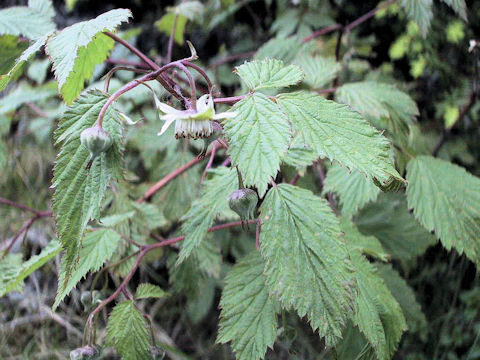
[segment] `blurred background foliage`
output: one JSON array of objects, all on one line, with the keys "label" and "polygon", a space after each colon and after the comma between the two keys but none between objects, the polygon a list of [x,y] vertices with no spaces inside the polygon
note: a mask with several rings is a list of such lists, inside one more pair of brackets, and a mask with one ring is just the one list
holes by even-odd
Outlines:
[{"label": "blurred background foliage", "polygon": [[[340,45],[342,59],[339,83],[372,80],[395,84],[414,98],[419,108],[418,128],[411,130],[405,143],[406,150],[415,154],[431,153],[445,128],[452,128],[438,156],[459,164],[475,175],[480,176],[480,104],[476,103],[459,124],[455,122],[478,82],[475,76],[475,58],[467,51],[470,39],[478,39],[480,34],[480,1],[468,0],[468,23],[457,16],[444,3],[436,2],[430,30],[427,36],[394,4],[357,28]],[[365,206],[353,219],[362,233],[376,236],[391,256],[391,264],[379,266],[379,271],[404,311],[410,329],[404,335],[395,359],[480,359],[480,282],[476,268],[466,257],[445,249],[415,221],[402,196],[384,194]],[[347,24],[378,5],[378,1],[324,0],[209,0],[196,8],[182,9],[176,25],[174,59],[188,55],[185,39],[192,41],[219,90],[227,97],[243,93],[238,79],[232,72],[233,67],[248,58],[270,56],[291,62],[303,39],[317,29],[337,23]],[[166,249],[153,253],[134,280],[156,282],[175,296],[141,304],[154,321],[154,331],[172,359],[232,359],[230,347],[214,344],[219,313],[218,304],[222,279],[234,260],[254,248],[253,230],[230,229],[211,233],[210,242],[219,245],[225,261],[210,258],[213,276],[205,276],[188,263],[178,268],[172,268],[175,252]],[[56,84],[43,54],[26,67],[15,88],[0,95],[0,195],[43,211],[50,207],[52,167],[56,154],[51,135],[64,107],[55,90]],[[56,293],[58,258],[26,280],[24,293],[12,293],[0,299],[0,359],[62,359],[80,343],[87,309],[80,301],[80,294],[90,288],[93,278],[87,277],[54,315],[50,308]],[[122,97],[118,105],[134,119],[144,121],[129,129],[127,136],[127,184],[110,194],[106,204],[114,197],[130,212],[131,200],[141,195],[148,186],[195,156],[201,144],[176,143],[172,136],[156,137],[159,127],[148,90],[140,87]],[[61,28],[118,7],[131,8],[135,19],[119,35],[159,61],[167,52],[168,35],[173,25],[172,1],[146,0],[54,0],[56,25]],[[203,167],[196,167],[172,182],[154,197],[145,221],[152,220],[159,235],[167,236],[178,231],[179,220],[198,194]],[[284,313],[274,354],[269,352],[267,359],[328,359],[335,358],[308,326],[292,314]],[[55,237],[54,223],[43,218],[34,225],[15,251],[27,258],[36,253]],[[4,246],[30,216],[10,207],[0,206],[0,240]],[[1,36],[0,41],[0,74],[25,49],[26,44],[12,36]],[[358,359],[365,342],[357,330],[350,326],[336,356],[340,359]],[[334,59],[337,36],[333,33],[317,38],[308,44],[325,57]],[[132,264],[128,262],[114,268],[103,288],[97,287],[104,297]],[[136,241],[149,241],[143,224],[129,224],[124,231]],[[298,184],[319,192],[319,176],[309,170]],[[117,45],[109,59],[137,63],[136,58]],[[97,67],[89,86],[94,87],[115,61],[109,61]],[[113,90],[134,76],[130,73],[117,72],[110,85]],[[316,79],[314,71],[306,77],[328,88],[334,78]],[[1,6],[25,5],[23,1],[3,0]],[[281,172],[290,179],[296,169],[286,166]],[[132,251],[125,247],[120,249],[117,260]],[[403,169],[402,153],[396,153],[397,166]],[[215,162],[220,164],[226,157],[222,151]],[[319,70],[338,65],[326,62]],[[224,219],[235,219],[231,213],[224,213]],[[103,358],[115,358],[107,350]]]}]

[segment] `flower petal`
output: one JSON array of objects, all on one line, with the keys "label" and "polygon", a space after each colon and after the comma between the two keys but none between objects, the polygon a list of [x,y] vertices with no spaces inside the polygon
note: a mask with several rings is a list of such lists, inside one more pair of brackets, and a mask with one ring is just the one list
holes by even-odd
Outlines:
[{"label": "flower petal", "polygon": [[179,110],[178,110],[166,104],[159,101],[155,101],[155,104],[157,108],[158,109],[162,112],[166,114],[171,114],[176,113],[181,111]]},{"label": "flower petal", "polygon": [[215,120],[225,119],[229,118],[233,118],[237,116],[238,114],[237,112],[229,111],[220,113],[214,115],[212,119]]},{"label": "flower petal", "polygon": [[174,118],[169,118],[171,119],[166,120],[164,124],[161,129],[161,131],[156,135],[162,135],[175,120]]}]

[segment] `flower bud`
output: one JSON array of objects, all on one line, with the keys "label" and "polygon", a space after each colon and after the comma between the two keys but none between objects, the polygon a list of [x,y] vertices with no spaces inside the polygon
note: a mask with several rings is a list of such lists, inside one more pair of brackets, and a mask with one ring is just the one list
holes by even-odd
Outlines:
[{"label": "flower bud", "polygon": [[86,291],[82,292],[80,297],[80,301],[84,307],[84,311],[87,312],[89,311],[95,306],[102,301],[102,297],[100,292],[97,290],[93,290],[95,291]]},{"label": "flower bud", "polygon": [[88,149],[90,153],[90,159],[87,165],[87,169],[89,169],[94,159],[98,156],[103,152],[107,151],[113,144],[113,140],[110,134],[101,127],[97,125],[96,126],[83,130],[80,136],[80,140],[82,145]]},{"label": "flower bud", "polygon": [[255,218],[255,212],[258,201],[258,197],[255,191],[247,188],[245,189],[239,189],[234,191],[229,197],[229,207],[238,214],[243,222],[250,220]]},{"label": "flower bud", "polygon": [[95,348],[91,346],[87,346],[75,349],[70,352],[70,359],[73,360],[95,359],[99,354],[98,350]]}]

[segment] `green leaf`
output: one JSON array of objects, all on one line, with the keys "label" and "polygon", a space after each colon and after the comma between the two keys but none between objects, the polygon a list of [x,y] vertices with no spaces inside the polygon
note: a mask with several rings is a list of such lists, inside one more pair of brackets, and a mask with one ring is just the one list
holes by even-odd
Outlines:
[{"label": "green leaf", "polygon": [[316,94],[304,91],[278,95],[278,104],[288,116],[293,126],[300,134],[306,144],[312,146],[317,152],[319,156],[335,160],[351,169],[356,169],[363,173],[377,179],[382,185],[394,181],[404,183],[402,178],[395,169],[390,154],[390,143],[381,133],[369,124],[366,120],[346,106],[327,100]]},{"label": "green leaf", "polygon": [[467,6],[465,0],[441,0],[453,9],[463,20],[468,21],[467,16]]},{"label": "green leaf", "polygon": [[159,286],[147,283],[141,283],[137,288],[135,296],[135,299],[157,298],[162,298],[167,296],[167,293],[159,287]]},{"label": "green leaf", "polygon": [[254,58],[259,60],[263,60],[267,58],[272,58],[281,60],[288,64],[288,63],[292,62],[299,51],[302,45],[300,40],[297,37],[293,36],[288,38],[280,37],[274,38],[263,44],[258,50],[255,54]]},{"label": "green leaf", "polygon": [[102,229],[88,232],[83,240],[79,255],[78,263],[73,271],[67,273],[69,265],[64,258],[62,264],[59,279],[59,284],[53,309],[56,309],[60,303],[70,292],[82,278],[86,276],[88,272],[96,272],[102,267],[104,263],[110,259],[116,249],[121,237],[118,233],[110,229]]},{"label": "green leaf", "polygon": [[17,36],[9,35],[0,36],[0,75],[6,73],[13,67],[15,63],[17,58],[28,48],[28,44],[20,40]]},{"label": "green leaf", "polygon": [[238,74],[248,87],[249,89],[253,91],[261,89],[266,89],[287,87],[298,83],[303,79],[304,75],[300,68],[294,64],[286,66],[281,60],[267,58],[267,59],[260,61],[255,60],[255,61],[248,62],[235,68],[235,72]]},{"label": "green leaf", "polygon": [[319,89],[333,81],[341,68],[340,64],[333,59],[320,56],[313,56],[302,54],[295,59],[295,63],[302,69],[305,75],[304,83],[313,89]]},{"label": "green leaf", "polygon": [[21,6],[11,7],[1,10],[0,11],[0,35],[7,35],[24,36],[30,39],[38,39],[56,29],[53,20],[54,13],[52,4],[50,0],[29,0],[29,7]]},{"label": "green leaf", "polygon": [[[61,144],[61,148],[56,160],[52,187],[56,190],[53,197],[53,208],[56,221],[58,238],[65,252],[64,258],[65,284],[68,280],[69,274],[74,270],[81,246],[81,240],[87,224],[90,219],[99,217],[99,211],[105,191],[112,178],[117,178],[121,176],[123,146],[122,141],[122,128],[116,112],[111,106],[107,111],[104,118],[104,127],[112,136],[114,143],[110,149],[96,158],[88,172],[85,168],[89,160],[89,151],[80,144],[80,133],[85,129],[94,125],[100,110],[107,100],[107,95],[101,91],[93,90],[83,95],[70,107],[66,111],[55,133],[56,144]],[[65,291],[62,285],[59,292]]]},{"label": "green leaf", "polygon": [[[7,276],[9,280],[4,287],[0,285],[0,297],[4,296],[8,292],[21,288],[23,284],[23,280],[29,276],[32,273],[41,267],[61,251],[61,244],[57,241],[52,241],[37,255],[33,256],[27,261],[22,264],[18,268],[13,276]],[[2,269],[7,274],[9,274],[7,270]],[[2,278],[4,273],[2,270]]]},{"label": "green leaf", "polygon": [[0,76],[0,91],[3,91],[11,80],[17,78],[21,74],[22,66],[25,62],[29,60],[46,42],[50,34],[48,34],[41,37],[28,47],[16,61],[14,66],[10,70],[9,72]]},{"label": "green leaf", "polygon": [[207,230],[213,223],[218,213],[228,208],[228,197],[234,190],[238,188],[237,172],[230,168],[222,167],[217,169],[211,170],[208,172],[214,176],[204,183],[200,198],[194,201],[190,209],[182,218],[184,222],[181,229],[181,233],[185,235],[179,255],[177,264],[179,264],[189,257],[193,250],[197,248],[203,241],[207,234]]},{"label": "green leaf", "polygon": [[107,344],[114,347],[123,359],[134,360],[151,360],[152,356],[150,352],[150,339],[146,320],[136,307],[133,301],[125,301],[115,306],[110,315],[107,327]]},{"label": "green leaf", "polygon": [[23,283],[19,283],[14,287],[9,289],[9,284],[15,281],[19,272],[21,271],[22,263],[22,256],[19,254],[6,254],[8,255],[0,259],[0,275],[1,273],[0,282],[0,297],[10,291],[19,291],[19,292],[23,290]]},{"label": "green leaf", "polygon": [[405,266],[409,265],[418,256],[424,253],[427,248],[436,243],[436,239],[417,222],[412,214],[408,210],[404,194],[382,194],[378,197],[377,202],[366,205],[354,220],[361,233],[374,236],[379,240],[388,253],[395,259],[400,261]]},{"label": "green leaf", "polygon": [[381,191],[373,182],[357,170],[350,171],[346,168],[336,163],[329,168],[322,191],[322,194],[329,192],[335,193],[339,197],[342,215],[348,218],[352,217],[354,215],[369,202],[375,201]]},{"label": "green leaf", "polygon": [[480,243],[479,239],[480,229],[480,179],[470,174],[461,167],[442,160],[427,156],[420,156],[409,162],[407,166],[407,179],[409,183],[407,189],[408,208],[413,208],[415,216],[426,229],[435,233],[445,247],[449,250],[453,247],[461,254],[463,253],[478,265],[480,265]]},{"label": "green leaf", "polygon": [[276,301],[270,297],[265,282],[265,278],[263,274],[264,262],[258,251],[255,250],[239,261],[232,269],[225,279],[225,286],[223,290],[220,305],[221,311],[218,337],[216,342],[223,343],[232,342],[232,347],[237,360],[251,360],[264,359],[267,348],[272,348],[276,337],[277,327],[277,313],[280,307]]},{"label": "green leaf", "polygon": [[239,113],[235,118],[224,121],[224,131],[230,140],[228,152],[234,165],[238,166],[244,178],[246,186],[256,186],[261,197],[265,194],[270,177],[275,177],[281,161],[287,150],[291,136],[290,126],[285,116],[275,103],[263,94],[255,93],[239,102],[231,109]]},{"label": "green leaf", "polygon": [[159,31],[163,32],[165,35],[169,36],[172,31],[173,26],[175,22],[175,28],[174,39],[177,44],[182,45],[184,44],[184,37],[185,29],[187,21],[187,17],[181,15],[177,15],[176,24],[175,21],[175,14],[171,13],[167,13],[159,20],[155,22],[155,26],[157,27]]},{"label": "green leaf", "polygon": [[15,110],[24,104],[29,102],[34,103],[53,97],[56,93],[55,87],[49,86],[55,84],[51,83],[46,86],[31,87],[22,82],[17,88],[10,92],[0,99],[0,114],[8,113]]},{"label": "green leaf", "polygon": [[351,83],[341,86],[336,92],[336,98],[339,102],[347,104],[370,120],[379,127],[388,129],[394,134],[399,134],[407,138],[409,131],[409,126],[415,122],[415,117],[419,115],[419,111],[416,104],[409,96],[392,85],[371,81],[363,82]]},{"label": "green leaf", "polygon": [[266,261],[265,268],[266,281],[271,293],[275,294],[285,307],[293,307],[301,317],[306,315],[313,329],[318,330],[320,337],[326,337],[327,346],[335,344],[340,338],[346,321],[351,295],[351,268],[345,246],[340,237],[341,232],[338,221],[325,200],[313,195],[310,191],[286,184],[282,184],[269,191],[260,209],[262,225],[260,240],[262,254]]},{"label": "green leaf", "polygon": [[415,21],[418,25],[424,38],[428,32],[430,25],[431,20],[433,16],[432,4],[432,0],[401,0],[401,5],[404,9],[409,19]]},{"label": "green leaf", "polygon": [[84,81],[90,79],[96,65],[102,63],[108,56],[110,51],[114,45],[114,41],[110,38],[102,33],[105,31],[113,31],[123,22],[127,22],[131,14],[130,10],[124,9],[116,9],[105,13],[91,20],[80,22],[66,28],[52,36],[47,43],[46,50],[53,64],[53,68],[58,84],[59,90],[67,103],[71,103],[80,93],[84,87]]},{"label": "green leaf", "polygon": [[354,322],[365,336],[374,349],[379,360],[388,360],[392,358],[394,352],[397,347],[403,333],[407,328],[404,316],[399,305],[386,286],[374,267],[357,249],[350,248],[350,258],[356,270],[355,275],[357,290],[355,298],[355,312],[352,318]]},{"label": "green leaf", "polygon": [[356,249],[360,252],[367,255],[371,256],[382,261],[388,261],[390,257],[382,246],[378,239],[373,236],[368,236],[361,234],[354,224],[351,221],[344,218],[340,218],[341,229],[344,233],[344,237],[347,244],[349,246]]},{"label": "green leaf", "polygon": [[427,320],[421,309],[420,305],[417,301],[413,290],[391,265],[378,263],[376,265],[379,274],[383,279],[392,294],[400,305],[405,316],[408,327],[410,332],[415,332],[425,330],[427,325]]}]

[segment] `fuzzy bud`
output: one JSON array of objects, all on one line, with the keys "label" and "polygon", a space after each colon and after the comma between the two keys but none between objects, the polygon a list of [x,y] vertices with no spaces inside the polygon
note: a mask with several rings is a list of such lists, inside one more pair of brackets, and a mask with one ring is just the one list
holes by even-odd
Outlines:
[{"label": "fuzzy bud", "polygon": [[239,189],[234,191],[229,197],[229,207],[238,214],[243,222],[250,220],[255,218],[255,212],[258,201],[258,197],[255,191],[247,188],[245,189]]},{"label": "fuzzy bud", "polygon": [[100,126],[96,125],[96,126],[83,130],[80,136],[80,140],[82,145],[88,149],[90,153],[90,160],[87,165],[87,169],[89,169],[94,159],[98,156],[103,152],[107,151],[113,144],[113,140],[110,134]]}]

